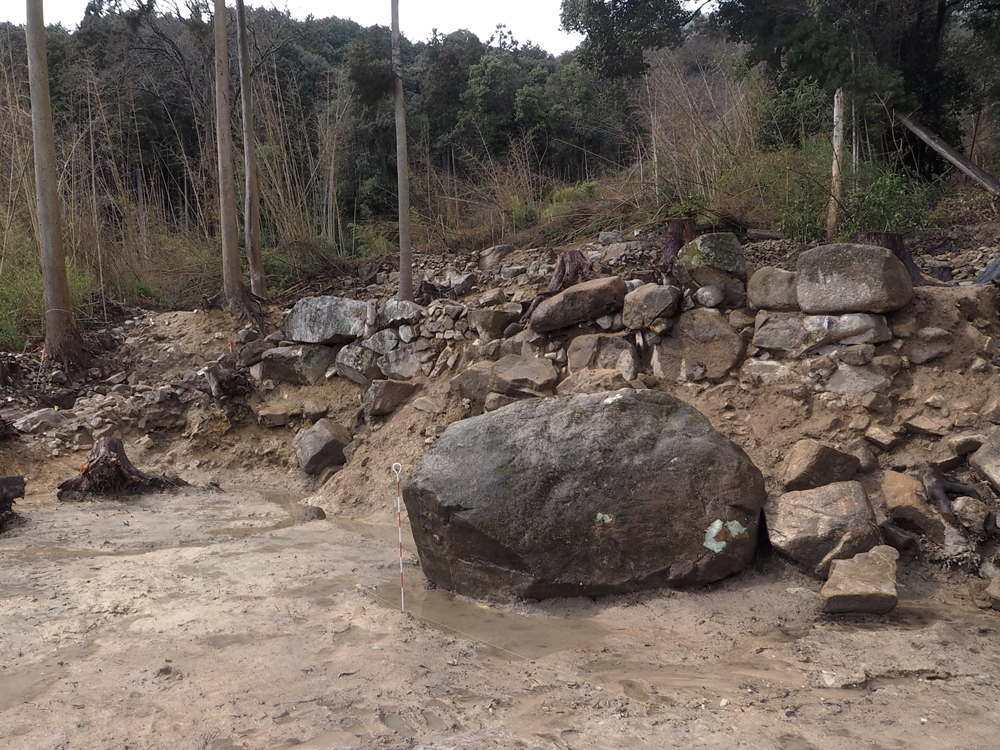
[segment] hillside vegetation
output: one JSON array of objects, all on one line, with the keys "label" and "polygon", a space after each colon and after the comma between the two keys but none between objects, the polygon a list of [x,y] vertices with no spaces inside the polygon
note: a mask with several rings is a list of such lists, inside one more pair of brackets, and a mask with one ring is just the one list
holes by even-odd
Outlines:
[{"label": "hillside vegetation", "polygon": [[[907,230],[949,219],[934,212],[940,198],[964,185],[932,154],[890,124],[894,107],[923,120],[989,170],[997,164],[996,105],[997,32],[990,3],[953,2],[931,20],[924,3],[817,3],[792,11],[771,0],[726,1],[710,16],[686,16],[668,2],[669,17],[645,17],[655,3],[632,2],[640,20],[673,25],[669,34],[640,33],[622,19],[601,17],[602,3],[564,3],[564,23],[589,34],[579,50],[556,58],[536,46],[519,43],[503,26],[487,41],[461,30],[403,44],[415,247],[422,253],[466,252],[511,239],[525,247],[565,244],[607,228],[659,232],[668,218],[693,215],[705,228],[769,228],[806,242],[822,236],[830,188],[832,93],[844,87],[849,121],[840,232]],[[90,4],[78,28],[49,27],[47,38],[70,282],[79,321],[106,319],[109,300],[160,308],[196,305],[219,288],[221,271],[214,125],[212,24],[208,3],[187,3],[182,11],[151,3],[138,10],[98,2]],[[266,266],[272,296],[292,295],[316,274],[354,274],[372,258],[396,252],[395,173],[389,29],[336,18],[294,20],[287,12],[252,8],[249,14]],[[41,332],[42,318],[24,28],[3,23],[0,27],[0,309],[0,348],[19,349]],[[628,54],[629,68],[609,68],[610,38]],[[236,79],[235,29],[230,29],[230,57]],[[238,148],[243,131],[232,123]]]}]

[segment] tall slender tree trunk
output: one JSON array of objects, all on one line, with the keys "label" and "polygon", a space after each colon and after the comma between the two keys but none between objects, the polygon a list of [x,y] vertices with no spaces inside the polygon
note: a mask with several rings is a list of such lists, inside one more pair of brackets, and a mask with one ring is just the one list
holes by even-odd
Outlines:
[{"label": "tall slender tree trunk", "polygon": [[227,33],[225,0],[214,0],[214,27],[216,83],[215,89],[216,107],[216,127],[218,154],[218,177],[220,196],[220,218],[222,241],[223,290],[228,310],[234,315],[239,312],[244,290],[238,242],[238,226],[229,95],[229,79]]},{"label": "tall slender tree trunk", "polygon": [[45,355],[48,360],[59,362],[69,369],[75,369],[83,365],[83,345],[75,321],[69,289],[63,244],[52,117],[47,67],[45,31],[42,0],[27,0],[27,14],[26,35],[28,58],[39,232],[41,252],[45,311]]},{"label": "tall slender tree trunk", "polygon": [[391,0],[392,24],[392,63],[395,76],[395,113],[398,201],[400,258],[398,299],[413,301],[412,261],[409,190],[408,191],[409,174],[407,150],[405,113],[402,77],[402,63],[399,22],[399,0]]},{"label": "tall slender tree trunk", "polygon": [[839,209],[842,196],[842,175],[844,136],[844,100],[843,89],[838,89],[834,98],[834,123],[833,146],[832,184],[827,221],[827,240],[834,241],[837,233]]},{"label": "tall slender tree trunk", "polygon": [[261,298],[267,298],[267,289],[262,257],[258,176],[254,122],[252,103],[251,68],[245,16],[244,0],[236,0],[241,95],[243,122],[244,148],[244,157],[246,177],[244,228],[246,251],[250,271],[251,291]]}]

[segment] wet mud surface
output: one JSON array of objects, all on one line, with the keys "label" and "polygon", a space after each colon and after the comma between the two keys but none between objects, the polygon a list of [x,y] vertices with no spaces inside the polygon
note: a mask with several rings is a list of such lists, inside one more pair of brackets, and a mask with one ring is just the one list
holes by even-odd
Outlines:
[{"label": "wet mud surface", "polygon": [[226,488],[152,494],[130,502],[59,504],[37,496],[19,508],[27,523],[0,538],[0,631],[0,747],[9,748],[407,748],[771,748],[991,748],[1000,729],[996,612],[978,609],[958,576],[903,566],[900,607],[887,617],[822,618],[814,612],[819,583],[765,554],[749,572],[712,587],[605,598],[488,606],[425,587],[410,539],[404,542],[406,614],[400,612],[397,528],[340,519],[299,524],[299,498],[281,489]]}]

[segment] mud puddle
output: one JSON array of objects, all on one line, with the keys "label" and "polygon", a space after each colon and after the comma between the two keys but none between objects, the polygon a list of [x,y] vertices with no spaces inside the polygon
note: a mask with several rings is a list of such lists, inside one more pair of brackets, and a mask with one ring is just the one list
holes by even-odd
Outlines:
[{"label": "mud puddle", "polygon": [[[609,630],[593,620],[550,617],[528,617],[466,600],[446,591],[425,588],[426,582],[422,575],[418,577],[411,575],[405,587],[405,612],[428,624],[444,631],[486,644],[515,659],[534,660],[554,653],[590,646],[600,641]],[[398,580],[378,585],[372,594],[381,606],[399,610],[401,601],[399,584]]]}]

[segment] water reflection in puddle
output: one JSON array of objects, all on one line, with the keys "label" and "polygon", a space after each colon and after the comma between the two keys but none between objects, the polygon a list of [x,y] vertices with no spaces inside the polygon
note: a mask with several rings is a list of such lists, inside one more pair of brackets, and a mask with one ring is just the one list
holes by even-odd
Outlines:
[{"label": "water reflection in puddle", "polygon": [[[406,587],[406,611],[430,624],[505,650],[513,655],[533,659],[559,652],[587,646],[600,640],[608,632],[606,628],[591,620],[549,617],[527,617],[460,598],[449,592],[423,588],[424,579],[421,575],[419,583],[411,582]],[[382,583],[376,588],[377,600],[382,606],[399,608],[400,594],[398,581]]]}]

